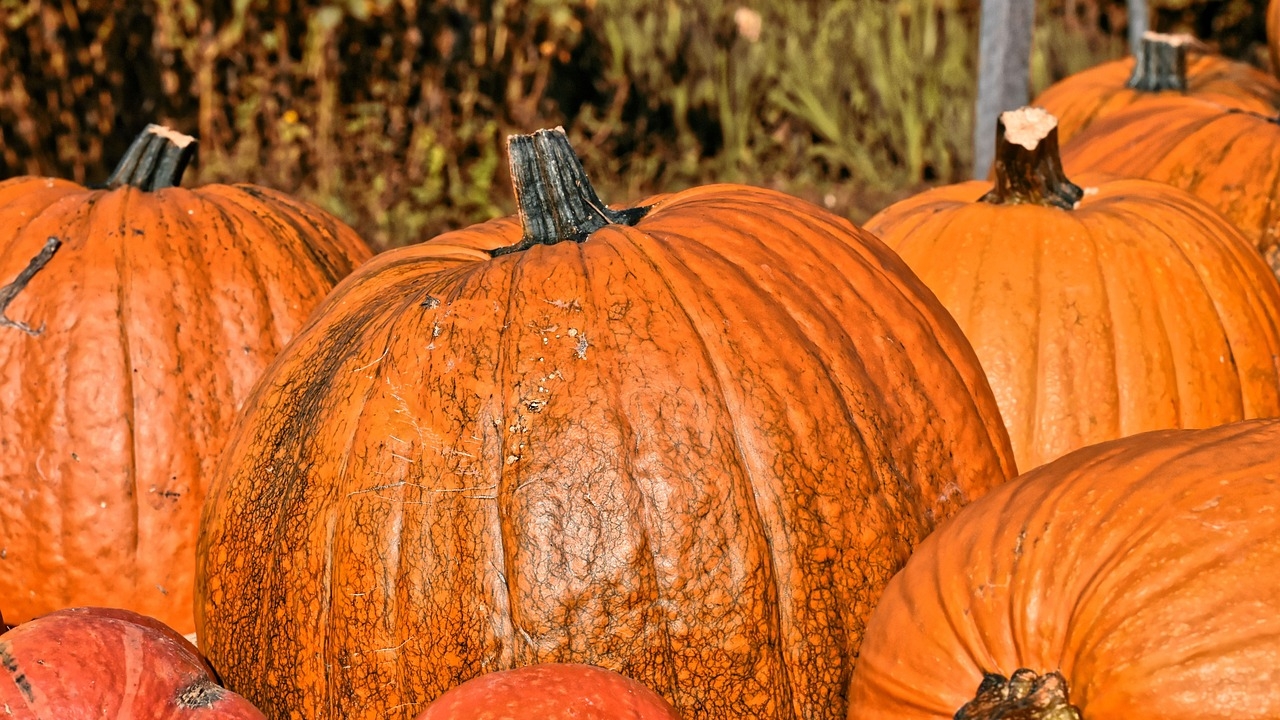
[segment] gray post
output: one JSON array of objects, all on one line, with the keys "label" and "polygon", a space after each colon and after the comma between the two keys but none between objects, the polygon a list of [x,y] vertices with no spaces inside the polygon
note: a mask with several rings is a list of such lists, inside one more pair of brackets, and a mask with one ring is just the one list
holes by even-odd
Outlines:
[{"label": "gray post", "polygon": [[981,11],[979,72],[974,133],[974,178],[986,179],[993,160],[997,119],[1000,112],[1021,107],[1029,102],[1029,67],[1035,11],[1035,0],[982,0]]},{"label": "gray post", "polygon": [[1144,34],[1149,28],[1149,12],[1147,0],[1128,0],[1128,35],[1131,54],[1137,55]]}]

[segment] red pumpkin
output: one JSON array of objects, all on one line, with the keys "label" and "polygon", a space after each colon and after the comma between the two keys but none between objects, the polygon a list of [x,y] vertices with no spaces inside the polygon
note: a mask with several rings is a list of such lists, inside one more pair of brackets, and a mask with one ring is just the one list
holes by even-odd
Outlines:
[{"label": "red pumpkin", "polygon": [[1013,470],[1008,442],[980,367],[952,319],[891,250],[846,220],[779,192],[733,185],[699,187],[620,210],[603,206],[561,132],[514,138],[512,164],[521,216],[485,223],[378,256],[338,287],[260,381],[219,464],[202,520],[197,609],[200,643],[224,679],[275,718],[410,718],[432,699],[480,673],[542,662],[588,663],[621,672],[668,698],[688,720],[736,717],[819,720],[844,716],[844,684],[868,613],[881,587],[934,525]]},{"label": "red pumpkin", "polygon": [[1280,81],[1250,65],[1213,54],[1196,52],[1198,42],[1191,36],[1148,32],[1144,36],[1134,57],[1104,63],[1070,76],[1049,87],[1030,103],[1055,115],[1059,121],[1059,140],[1065,143],[1095,121],[1124,109],[1161,97],[1194,97],[1227,107],[1262,113],[1275,113],[1280,103]]},{"label": "red pumpkin", "polygon": [[65,180],[25,177],[0,181],[0,284],[15,279],[0,294],[0,514],[0,594],[10,621],[23,621],[57,608],[94,603],[130,608],[190,632],[196,532],[207,481],[229,426],[257,377],[329,289],[372,253],[354,232],[328,214],[273,191],[248,185],[210,185],[190,190],[176,186],[195,144],[190,138],[154,126],[142,134],[105,188],[86,188]]},{"label": "red pumpkin", "polygon": [[0,637],[0,701],[5,717],[20,720],[95,720],[99,718],[134,718],[152,720],[266,720],[247,700],[217,685],[211,670],[188,641],[159,621],[124,610],[105,608],[74,608],[57,611],[17,626]]},{"label": "red pumpkin", "polygon": [[545,663],[480,675],[448,691],[431,703],[415,720],[679,720],[679,715],[667,701],[642,684],[617,673],[591,665],[563,663]]},{"label": "red pumpkin", "polygon": [[[1087,720],[1247,720],[1280,718],[1280,685],[1275,676],[1280,649],[1280,419],[1264,419],[1194,431],[1159,431],[1086,448],[1021,476],[964,509],[920,545],[904,569],[889,584],[869,622],[849,690],[849,720],[949,720],[954,718],[1070,718],[1070,705]],[[1025,707],[1021,715],[1007,712],[1018,703]]]}]

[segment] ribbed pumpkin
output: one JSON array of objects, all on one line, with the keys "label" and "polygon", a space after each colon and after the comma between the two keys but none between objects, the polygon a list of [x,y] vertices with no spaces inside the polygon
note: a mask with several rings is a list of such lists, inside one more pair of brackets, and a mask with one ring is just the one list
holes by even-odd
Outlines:
[{"label": "ribbed pumpkin", "polygon": [[333,285],[372,253],[354,232],[328,214],[273,191],[249,185],[209,185],[192,190],[176,187],[195,145],[189,137],[152,126],[141,135],[104,188],[87,188],[65,180],[24,176],[0,182],[0,282],[16,279],[0,297],[9,322],[0,322],[0,574],[0,595],[11,623],[59,608],[87,604],[119,605],[157,618],[183,632],[191,631],[196,532],[206,484],[230,423],[257,377]]},{"label": "ribbed pumpkin", "polygon": [[1099,120],[1063,146],[1063,162],[1073,172],[1098,171],[1154,180],[1174,185],[1203,199],[1233,222],[1253,243],[1275,273],[1280,273],[1280,124],[1280,117],[1229,109],[1213,103],[1187,98],[1159,98]]},{"label": "ribbed pumpkin", "polygon": [[1214,54],[1193,52],[1198,42],[1190,36],[1146,32],[1134,57],[1104,63],[1070,76],[1052,85],[1032,101],[1031,105],[1044,108],[1058,118],[1059,141],[1064,143],[1096,120],[1153,98],[1171,95],[1195,97],[1229,107],[1263,113],[1274,113],[1280,106],[1280,80],[1252,66]]},{"label": "ribbed pumpkin", "polygon": [[775,191],[732,185],[702,186],[615,211],[600,203],[562,132],[544,131],[511,140],[511,161],[520,214],[442,235],[426,243],[381,254],[341,284],[264,376],[238,423],[205,505],[198,562],[198,622],[201,647],[230,686],[277,718],[409,718],[450,687],[482,673],[540,662],[587,662],[630,676],[671,700],[685,718],[842,718],[847,680],[865,616],[886,581],[936,523],[1010,474],[1013,455],[977,360],[953,321],[894,253],[844,219]]},{"label": "ribbed pumpkin", "polygon": [[25,623],[0,637],[0,705],[3,717],[18,720],[84,720],[104,718],[135,720],[266,720],[247,700],[217,685],[214,675],[194,646],[170,628],[149,617],[114,608],[80,607],[56,611]]},{"label": "ribbed pumpkin", "polygon": [[1149,181],[1082,176],[1086,191],[1066,178],[1060,163],[1053,116],[1033,107],[1001,115],[994,184],[975,181],[931,190],[895,204],[870,219],[865,226],[896,249],[955,317],[978,354],[1001,408],[1020,468],[1029,469],[1088,444],[1154,429],[1210,426],[1241,419],[1280,414],[1280,286],[1238,231],[1204,203],[1179,190]]},{"label": "ribbed pumpkin", "polygon": [[[965,509],[921,544],[903,571],[891,581],[870,619],[851,683],[849,720],[945,720],[972,700],[986,673],[1014,680],[986,677],[984,696],[956,718],[1066,719],[1069,704],[1086,720],[1272,719],[1280,716],[1280,683],[1276,678],[1280,639],[1280,420],[1268,418],[1205,430],[1159,431],[1083,449],[1010,482]],[[997,714],[1003,695],[1030,695],[1045,706],[1019,714]]]},{"label": "ribbed pumpkin", "polygon": [[432,702],[415,720],[680,720],[679,715],[663,698],[635,680],[596,666],[568,663],[546,663],[525,666],[481,675],[453,688]]}]

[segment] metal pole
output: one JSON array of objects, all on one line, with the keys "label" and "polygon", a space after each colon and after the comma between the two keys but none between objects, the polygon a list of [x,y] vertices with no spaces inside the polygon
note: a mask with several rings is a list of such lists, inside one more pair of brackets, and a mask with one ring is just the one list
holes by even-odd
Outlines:
[{"label": "metal pole", "polygon": [[1141,44],[1143,35],[1149,28],[1149,10],[1147,0],[1128,0],[1127,4],[1128,14],[1128,35],[1131,54],[1136,55]]},{"label": "metal pole", "polygon": [[1035,12],[1035,0],[982,0],[981,12],[979,68],[974,137],[974,178],[986,179],[993,160],[997,119],[1000,112],[1021,107],[1029,101],[1029,67]]}]

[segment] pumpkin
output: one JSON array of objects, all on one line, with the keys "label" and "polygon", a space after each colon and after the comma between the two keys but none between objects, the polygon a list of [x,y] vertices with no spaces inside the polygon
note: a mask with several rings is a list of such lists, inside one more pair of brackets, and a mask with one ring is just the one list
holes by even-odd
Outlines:
[{"label": "pumpkin", "polygon": [[1204,200],[1233,222],[1253,243],[1275,273],[1280,273],[1280,176],[1280,117],[1229,109],[1217,104],[1188,98],[1159,98],[1100,120],[1063,146],[1063,163],[1074,172],[1095,171],[1145,178],[1171,184]]},{"label": "pumpkin", "polygon": [[561,131],[513,137],[509,152],[520,215],[482,223],[378,256],[339,285],[261,379],[235,428],[209,489],[198,550],[197,622],[200,645],[228,685],[277,718],[410,718],[443,692],[479,674],[542,662],[587,663],[625,674],[669,699],[687,720],[733,717],[823,719],[844,715],[843,696],[863,621],[883,585],[933,525],[1013,472],[1012,454],[995,403],[971,349],[948,314],[889,249],[842,217],[776,191],[728,184],[702,186],[617,209],[603,205]]},{"label": "pumpkin", "polygon": [[170,628],[149,617],[115,608],[80,607],[56,611],[22,624],[0,636],[0,705],[5,708],[4,716],[24,720],[51,718],[146,718],[150,720],[265,720],[264,715],[244,699],[220,686],[195,647]]},{"label": "pumpkin", "polygon": [[895,249],[947,307],[974,346],[996,396],[1021,469],[1033,468],[1079,447],[1148,430],[1208,426],[1280,412],[1280,285],[1240,233],[1211,208],[1184,192],[1150,181],[1085,175],[1074,185],[1061,170],[1054,117],[1038,108],[1023,108],[1000,116],[994,183],[973,181],[927,191],[894,204],[868,220],[866,227]]},{"label": "pumpkin", "polygon": [[1172,95],[1196,97],[1228,107],[1263,113],[1274,113],[1280,104],[1280,80],[1249,65],[1214,54],[1196,53],[1188,58],[1188,53],[1196,49],[1198,42],[1191,36],[1148,32],[1143,35],[1134,57],[1107,62],[1067,77],[1049,87],[1030,103],[1034,106],[1042,107],[1058,118],[1059,141],[1064,143],[1097,119],[1156,97]]},{"label": "pumpkin", "polygon": [[153,125],[141,134],[105,187],[95,189],[52,178],[18,177],[0,183],[0,283],[11,282],[0,290],[0,437],[0,593],[9,622],[23,621],[57,608],[94,603],[133,609],[187,632],[192,629],[193,579],[196,533],[207,480],[227,430],[253,382],[329,289],[372,253],[351,229],[326,213],[271,190],[249,185],[210,185],[188,190],[177,185],[196,144],[191,138]]},{"label": "pumpkin", "polygon": [[566,663],[544,663],[480,675],[448,691],[431,703],[415,720],[480,720],[490,718],[511,720],[679,720],[679,716],[667,701],[640,683],[617,673],[590,665]]},{"label": "pumpkin", "polygon": [[[1280,572],[1280,453],[1280,419],[1261,419],[1201,430],[1158,431],[1085,448],[1019,477],[969,506],[920,545],[904,569],[890,583],[870,619],[850,687],[850,720],[944,720],[968,705],[964,718],[1083,718],[1091,720],[1211,718],[1241,720],[1280,717],[1280,685],[1273,674],[1280,651]],[[1015,715],[991,711],[1020,706],[1029,712]]]}]

